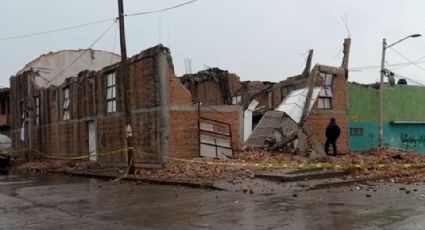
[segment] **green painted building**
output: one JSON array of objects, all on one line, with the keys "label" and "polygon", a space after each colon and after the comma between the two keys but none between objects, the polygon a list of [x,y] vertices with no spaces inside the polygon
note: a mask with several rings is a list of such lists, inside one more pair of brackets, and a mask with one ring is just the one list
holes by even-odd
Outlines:
[{"label": "green painted building", "polygon": [[[397,85],[394,87],[389,87],[384,90],[384,145],[393,148],[402,148],[411,149],[421,153],[425,153],[425,87],[404,85]],[[368,149],[378,146],[378,126],[379,90],[368,85],[361,85],[354,83],[349,83],[348,89],[349,101],[349,133],[350,137],[349,144],[350,151],[356,151]]]}]

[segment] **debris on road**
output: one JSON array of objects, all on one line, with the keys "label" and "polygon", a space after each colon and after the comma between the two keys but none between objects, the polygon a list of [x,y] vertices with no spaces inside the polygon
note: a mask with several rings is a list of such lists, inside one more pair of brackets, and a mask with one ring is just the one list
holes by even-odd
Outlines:
[{"label": "debris on road", "polygon": [[[240,184],[244,179],[251,180],[255,179],[255,175],[267,173],[286,173],[288,169],[255,167],[257,168],[243,167],[244,163],[258,163],[299,165],[313,163],[324,163],[337,165],[354,164],[371,165],[367,167],[346,171],[349,173],[341,174],[341,178],[354,181],[360,179],[375,179],[388,180],[392,182],[425,182],[425,167],[415,167],[407,168],[401,167],[375,168],[371,166],[377,164],[387,164],[396,166],[399,164],[412,164],[425,163],[425,156],[410,151],[395,149],[378,148],[353,154],[338,155],[337,157],[316,157],[316,158],[278,152],[269,152],[262,150],[248,150],[237,152],[232,159],[220,160],[202,158],[191,161],[172,161],[162,168],[146,169],[140,169],[136,170],[134,177],[141,179],[161,181],[175,181],[186,182],[209,183],[222,178],[231,184]],[[119,175],[127,169],[123,167],[104,166],[95,162],[77,161],[37,160],[38,161],[28,162],[14,167],[15,170],[19,170],[45,172],[55,172],[57,173],[66,172],[91,173],[113,175]],[[324,173],[319,168],[317,173]]]}]

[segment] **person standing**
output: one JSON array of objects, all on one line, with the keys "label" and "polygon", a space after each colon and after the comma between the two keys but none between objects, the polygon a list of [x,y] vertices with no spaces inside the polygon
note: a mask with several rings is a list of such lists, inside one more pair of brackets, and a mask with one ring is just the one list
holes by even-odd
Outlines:
[{"label": "person standing", "polygon": [[332,151],[334,156],[338,155],[337,154],[337,149],[336,142],[338,138],[340,135],[340,128],[336,123],[336,122],[335,118],[331,118],[329,123],[326,129],[326,133],[325,134],[327,139],[325,145],[325,151],[326,155],[329,155],[329,145],[332,145],[333,151]]}]

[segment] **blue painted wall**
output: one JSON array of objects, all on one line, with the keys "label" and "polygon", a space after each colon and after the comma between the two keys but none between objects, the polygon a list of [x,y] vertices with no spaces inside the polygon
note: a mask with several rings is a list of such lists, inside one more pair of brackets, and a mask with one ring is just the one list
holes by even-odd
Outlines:
[{"label": "blue painted wall", "polygon": [[357,151],[370,149],[374,147],[378,146],[378,127],[377,123],[367,122],[362,122],[350,121],[349,123],[349,127],[352,128],[362,128],[363,130],[363,135],[354,135],[350,133],[349,145],[350,151]]},{"label": "blue painted wall", "polygon": [[384,125],[384,145],[388,147],[408,149],[414,150],[421,153],[425,153],[425,124],[390,124],[388,123]]}]

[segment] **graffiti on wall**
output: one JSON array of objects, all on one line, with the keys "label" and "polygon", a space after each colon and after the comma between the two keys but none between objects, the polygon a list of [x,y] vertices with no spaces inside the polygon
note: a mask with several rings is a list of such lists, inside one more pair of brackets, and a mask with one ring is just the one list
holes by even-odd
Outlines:
[{"label": "graffiti on wall", "polygon": [[425,143],[425,135],[415,136],[410,135],[408,134],[402,133],[400,136],[400,140],[402,143],[403,144],[407,145],[411,145],[415,146],[420,143]]}]

